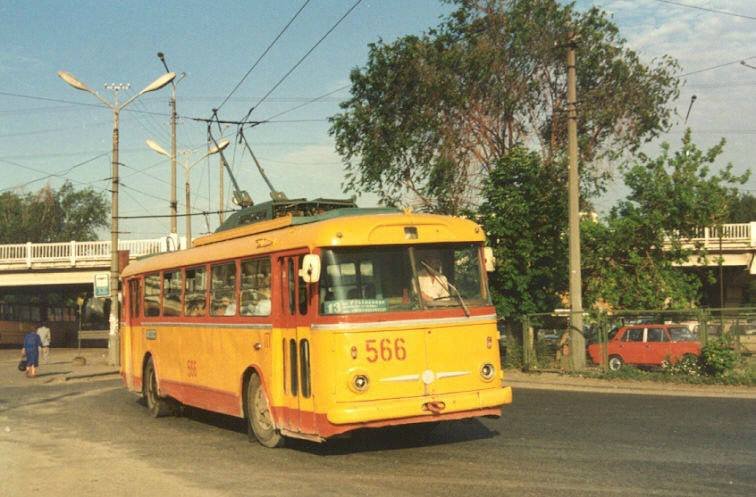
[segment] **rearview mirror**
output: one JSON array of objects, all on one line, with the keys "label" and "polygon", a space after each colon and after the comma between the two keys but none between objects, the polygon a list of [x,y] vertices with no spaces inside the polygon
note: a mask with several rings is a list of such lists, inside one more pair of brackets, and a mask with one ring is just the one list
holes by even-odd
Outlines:
[{"label": "rearview mirror", "polygon": [[299,275],[306,283],[314,283],[318,281],[320,276],[321,266],[320,257],[316,254],[305,254],[302,260],[301,268],[299,271]]},{"label": "rearview mirror", "polygon": [[484,259],[484,265],[487,272],[491,272],[495,271],[495,258],[493,253],[493,249],[490,247],[484,247],[483,251]]}]

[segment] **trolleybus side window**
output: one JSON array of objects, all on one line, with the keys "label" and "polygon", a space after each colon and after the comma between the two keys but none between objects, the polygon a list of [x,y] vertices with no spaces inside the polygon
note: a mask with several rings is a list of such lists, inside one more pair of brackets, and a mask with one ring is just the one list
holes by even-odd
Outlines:
[{"label": "trolleybus side window", "polygon": [[133,319],[140,316],[140,305],[141,301],[139,287],[140,280],[138,278],[134,278],[129,281],[129,289],[130,311],[130,315]]},{"label": "trolleybus side window", "polygon": [[[299,315],[306,315],[308,310],[308,284],[301,277],[297,278],[298,283],[298,299]],[[303,257],[300,255],[298,258],[298,270],[297,275],[302,268]]]},{"label": "trolleybus side window", "polygon": [[237,315],[236,291],[236,262],[231,262],[212,266],[211,289],[211,315],[216,316],[233,316]]},{"label": "trolleybus side window", "polygon": [[145,276],[144,297],[144,303],[143,305],[145,317],[154,317],[160,315],[160,295],[161,291],[160,286],[160,275],[156,273]]},{"label": "trolleybus side window", "polygon": [[184,316],[204,316],[206,312],[207,269],[202,265],[201,267],[186,269],[185,273],[184,312]]},{"label": "trolleybus side window", "polygon": [[269,258],[258,258],[242,261],[241,265],[240,298],[240,314],[243,316],[269,316],[271,312],[271,262]]},{"label": "trolleybus side window", "polygon": [[296,285],[294,267],[294,263],[293,258],[287,258],[288,262],[287,266],[288,270],[288,278],[289,308],[289,312],[292,316],[295,314],[296,304]]},{"label": "trolleybus side window", "polygon": [[167,271],[163,273],[163,289],[162,293],[163,297],[162,308],[163,309],[162,316],[181,316],[181,273],[178,269],[172,271]]}]

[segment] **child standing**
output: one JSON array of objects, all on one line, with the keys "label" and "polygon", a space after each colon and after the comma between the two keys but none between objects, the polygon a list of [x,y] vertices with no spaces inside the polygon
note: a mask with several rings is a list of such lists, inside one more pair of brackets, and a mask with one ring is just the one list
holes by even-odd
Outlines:
[{"label": "child standing", "polygon": [[24,343],[22,353],[22,357],[26,356],[27,364],[26,375],[30,378],[36,377],[37,369],[39,362],[39,350],[42,345],[41,339],[40,338],[36,331],[30,331],[24,335]]}]

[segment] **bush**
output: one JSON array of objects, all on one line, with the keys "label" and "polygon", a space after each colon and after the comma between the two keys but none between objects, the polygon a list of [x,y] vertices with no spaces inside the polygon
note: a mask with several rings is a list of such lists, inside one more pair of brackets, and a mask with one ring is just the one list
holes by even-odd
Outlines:
[{"label": "bush", "polygon": [[701,368],[705,374],[716,377],[721,377],[733,371],[738,362],[738,355],[734,349],[729,337],[724,335],[720,337],[709,341],[702,349],[700,360]]},{"label": "bush", "polygon": [[686,355],[675,363],[665,360],[662,365],[662,369],[665,374],[676,376],[702,376],[702,368],[698,357],[691,355]]},{"label": "bush", "polygon": [[508,333],[505,339],[506,347],[506,351],[502,358],[502,363],[503,367],[521,369],[523,366],[523,351],[522,346],[518,340],[512,336],[512,334]]}]

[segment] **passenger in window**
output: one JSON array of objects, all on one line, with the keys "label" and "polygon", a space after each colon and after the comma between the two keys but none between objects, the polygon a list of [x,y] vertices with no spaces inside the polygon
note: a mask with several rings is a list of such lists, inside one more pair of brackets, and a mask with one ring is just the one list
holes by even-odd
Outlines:
[{"label": "passenger in window", "polygon": [[440,258],[436,255],[431,254],[420,258],[418,273],[421,294],[424,300],[431,301],[450,297],[447,277],[442,274],[442,266]]},{"label": "passenger in window", "polygon": [[223,309],[223,316],[236,316],[236,303],[227,297],[223,297],[221,301],[221,309]]}]

